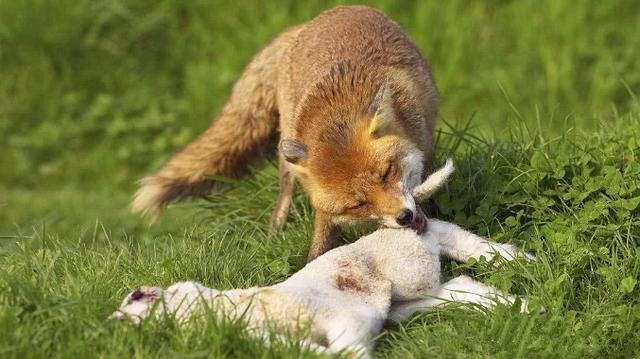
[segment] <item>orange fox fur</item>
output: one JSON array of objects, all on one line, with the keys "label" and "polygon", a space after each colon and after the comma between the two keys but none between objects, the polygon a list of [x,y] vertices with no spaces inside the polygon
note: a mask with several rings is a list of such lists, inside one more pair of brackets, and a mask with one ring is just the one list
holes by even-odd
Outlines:
[{"label": "orange fox fur", "polygon": [[285,30],[262,49],[249,64],[233,89],[229,100],[209,129],[169,159],[158,172],[142,179],[132,205],[134,211],[157,216],[166,202],[208,192],[213,182],[205,178],[206,174],[236,177],[241,175],[250,161],[266,151],[279,132],[280,194],[272,215],[272,223],[276,228],[285,222],[296,179],[301,182],[315,209],[315,232],[309,256],[310,260],[332,248],[338,224],[345,222],[375,221],[391,227],[408,226],[407,220],[421,215],[411,196],[411,187],[422,182],[424,164],[431,156],[433,144],[432,133],[438,110],[438,93],[428,65],[415,45],[397,24],[378,11],[364,6],[340,6],[324,12],[308,22]]}]

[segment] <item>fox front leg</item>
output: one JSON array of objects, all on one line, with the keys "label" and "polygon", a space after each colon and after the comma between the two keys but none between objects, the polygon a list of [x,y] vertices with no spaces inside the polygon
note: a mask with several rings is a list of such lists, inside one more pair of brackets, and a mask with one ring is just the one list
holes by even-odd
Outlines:
[{"label": "fox front leg", "polygon": [[286,222],[295,187],[295,178],[285,164],[285,159],[279,154],[279,193],[276,205],[273,210],[271,218],[271,228],[277,229],[283,226]]},{"label": "fox front leg", "polygon": [[314,233],[310,249],[307,260],[307,262],[311,262],[316,258],[334,247],[339,230],[339,228],[333,223],[330,215],[316,208],[314,228]]}]

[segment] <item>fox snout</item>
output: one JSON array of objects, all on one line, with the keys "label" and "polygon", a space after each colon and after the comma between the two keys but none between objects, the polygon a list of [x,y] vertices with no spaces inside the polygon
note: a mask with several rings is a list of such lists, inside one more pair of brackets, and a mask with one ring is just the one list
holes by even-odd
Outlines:
[{"label": "fox snout", "polygon": [[396,222],[401,226],[408,226],[412,221],[414,217],[414,214],[412,210],[407,208],[403,208],[400,212],[396,218]]},{"label": "fox snout", "polygon": [[396,222],[398,226],[411,228],[421,235],[426,229],[426,218],[424,214],[420,208],[416,207],[415,211],[408,208],[405,208],[401,210],[396,218]]}]

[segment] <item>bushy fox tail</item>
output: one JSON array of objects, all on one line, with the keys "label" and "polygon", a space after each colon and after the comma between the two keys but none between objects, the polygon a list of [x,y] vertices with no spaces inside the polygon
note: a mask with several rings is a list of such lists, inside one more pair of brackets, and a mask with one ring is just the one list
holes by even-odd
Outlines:
[{"label": "bushy fox tail", "polygon": [[237,177],[245,171],[250,160],[258,156],[277,134],[278,116],[276,88],[278,63],[281,59],[289,37],[290,30],[276,38],[255,56],[233,88],[230,98],[210,127],[197,138],[171,157],[155,174],[141,179],[133,200],[132,211],[155,218],[162,212],[163,205],[171,201],[207,193],[214,183],[204,175],[217,175],[231,177]]}]

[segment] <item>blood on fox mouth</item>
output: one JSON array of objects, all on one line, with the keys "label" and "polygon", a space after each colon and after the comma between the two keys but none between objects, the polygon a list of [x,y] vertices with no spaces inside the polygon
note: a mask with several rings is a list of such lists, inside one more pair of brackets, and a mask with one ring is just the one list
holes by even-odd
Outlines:
[{"label": "blood on fox mouth", "polygon": [[422,211],[422,210],[418,209],[416,215],[415,215],[413,220],[410,225],[410,228],[414,230],[419,234],[423,234],[426,230],[427,226],[427,221],[426,217]]}]

